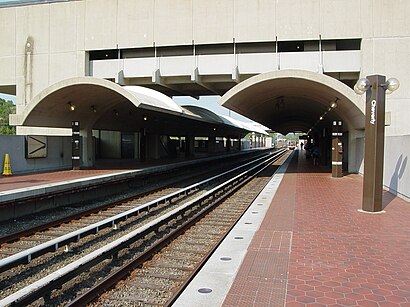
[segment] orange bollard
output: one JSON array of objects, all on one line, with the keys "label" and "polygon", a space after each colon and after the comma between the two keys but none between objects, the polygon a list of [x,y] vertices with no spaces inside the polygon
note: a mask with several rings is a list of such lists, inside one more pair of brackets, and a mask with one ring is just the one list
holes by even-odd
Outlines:
[{"label": "orange bollard", "polygon": [[5,176],[10,176],[12,175],[10,163],[9,154],[6,154],[5,157],[4,162],[4,166],[2,175]]}]

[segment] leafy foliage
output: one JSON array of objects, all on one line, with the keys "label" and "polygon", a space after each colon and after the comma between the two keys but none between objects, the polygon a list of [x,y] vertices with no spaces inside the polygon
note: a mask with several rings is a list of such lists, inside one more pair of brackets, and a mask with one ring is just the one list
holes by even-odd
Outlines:
[{"label": "leafy foliage", "polygon": [[10,126],[9,123],[9,114],[15,114],[16,112],[16,108],[12,101],[7,101],[1,98],[0,99],[0,134],[7,134],[5,135],[15,134],[15,127]]}]

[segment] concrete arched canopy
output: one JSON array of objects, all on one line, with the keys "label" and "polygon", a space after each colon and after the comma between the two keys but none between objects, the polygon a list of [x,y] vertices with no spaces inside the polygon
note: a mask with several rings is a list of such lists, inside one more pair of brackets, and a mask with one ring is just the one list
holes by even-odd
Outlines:
[{"label": "concrete arched canopy", "polygon": [[[127,121],[124,117],[136,112],[136,110],[156,111],[162,113],[173,115],[177,115],[182,114],[182,109],[168,97],[150,89],[135,86],[127,87],[122,87],[107,80],[89,77],[78,77],[61,81],[47,88],[34,98],[27,106],[22,114],[16,116],[14,121],[16,125],[43,127],[71,128],[71,122],[75,120],[80,122],[83,126],[111,130],[118,130],[126,125]],[[143,120],[143,116],[134,117],[128,122],[134,126]],[[75,106],[75,110],[70,112],[70,105]],[[122,120],[115,120],[117,115]]]},{"label": "concrete arched canopy", "polygon": [[[364,129],[364,106],[362,98],[355,94],[353,90],[341,82],[328,76],[322,74],[298,70],[280,70],[261,74],[250,78],[238,84],[221,97],[220,104],[260,123],[275,131],[285,134],[292,132],[306,132],[313,127],[319,131],[325,126],[330,127],[333,120],[343,120],[345,130],[356,129]],[[337,107],[329,111],[330,102],[337,100]],[[319,122],[319,118],[325,113],[324,119]]]},{"label": "concrete arched canopy", "polygon": [[[22,114],[12,116],[13,125],[40,127],[65,128],[71,128],[72,121],[79,121],[82,130],[89,130],[94,129],[120,131],[139,131],[143,128],[154,134],[183,135],[202,135],[213,131],[215,121],[211,118],[199,116],[182,108],[169,97],[155,90],[139,86],[121,86],[107,80],[90,77],[77,77],[60,81],[47,88],[38,95],[27,105]],[[218,122],[221,126],[219,130],[227,134],[244,134],[248,132],[242,128]],[[70,111],[70,105],[75,106],[75,111]]]},{"label": "concrete arched canopy", "polygon": [[[39,94],[27,105],[22,114],[12,116],[13,125],[35,127],[71,128],[72,122],[76,121],[80,122],[80,134],[82,138],[81,166],[93,166],[95,162],[95,155],[93,143],[93,130],[103,130],[135,133],[142,131],[154,149],[161,135],[176,136],[182,136],[213,135],[215,122],[186,111],[179,106],[169,97],[152,89],[138,86],[121,86],[106,80],[90,77],[78,77],[61,81],[49,87]],[[244,135],[248,132],[244,129],[232,126],[221,122],[218,131],[227,135]],[[155,158],[159,154],[152,149],[150,155]],[[71,110],[72,105],[75,109]]]},{"label": "concrete arched canopy", "polygon": [[237,135],[241,135],[243,136],[250,132],[256,132],[265,135],[267,135],[266,131],[263,130],[248,124],[234,119],[228,116],[219,115],[207,109],[201,107],[189,105],[184,105],[182,108],[200,117],[209,122],[214,122],[218,127],[213,134],[224,136],[229,136],[228,131],[224,128],[229,127],[231,131],[232,129],[231,136],[233,131],[232,128],[236,129]]}]

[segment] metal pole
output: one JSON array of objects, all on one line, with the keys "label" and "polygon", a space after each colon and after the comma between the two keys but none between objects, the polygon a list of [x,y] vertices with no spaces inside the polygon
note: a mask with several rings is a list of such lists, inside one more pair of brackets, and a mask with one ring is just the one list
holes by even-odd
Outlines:
[{"label": "metal pole", "polygon": [[366,111],[365,134],[365,147],[364,170],[363,198],[362,209],[369,212],[375,212],[382,211],[383,174],[384,158],[384,136],[385,114],[385,76],[375,75],[366,77],[370,82],[370,87],[366,93]]}]

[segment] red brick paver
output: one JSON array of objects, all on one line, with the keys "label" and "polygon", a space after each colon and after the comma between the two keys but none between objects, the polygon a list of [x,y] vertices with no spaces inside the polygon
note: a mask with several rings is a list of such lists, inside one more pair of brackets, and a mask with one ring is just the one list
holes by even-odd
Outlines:
[{"label": "red brick paver", "polygon": [[[299,163],[292,163],[279,188],[261,228],[254,238],[236,279],[223,305],[226,306],[410,306],[410,204],[399,198],[395,198],[386,192],[384,196],[385,213],[375,215],[356,211],[361,207],[362,187],[362,177],[358,175],[348,175],[341,178],[332,178],[330,173],[317,171],[323,168],[314,168],[299,154]],[[261,235],[265,242],[271,240],[275,241],[279,234],[287,233],[290,238],[280,250],[289,252],[287,256],[273,248],[266,250],[259,244]],[[278,272],[283,273],[285,268],[289,272],[287,277],[278,276]],[[276,286],[281,282],[285,284],[287,288]],[[285,248],[287,243],[291,244],[289,249]],[[248,287],[247,293],[240,291]],[[288,258],[288,262],[279,260]]]},{"label": "red brick paver", "polygon": [[117,172],[121,170],[68,170],[66,171],[58,171],[54,172],[40,173],[24,175],[16,175],[5,177],[0,177],[0,191],[6,191],[23,188],[30,187],[38,186],[46,184],[55,183],[64,181],[90,177],[100,175]]},{"label": "red brick paver", "polygon": [[22,188],[38,186],[46,184],[91,177],[96,176],[115,173],[146,168],[151,166],[155,166],[172,162],[177,162],[182,159],[163,159],[159,161],[143,162],[137,162],[134,160],[110,160],[99,162],[96,169],[70,170],[66,170],[50,172],[6,176],[0,176],[0,192]]}]

